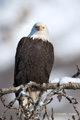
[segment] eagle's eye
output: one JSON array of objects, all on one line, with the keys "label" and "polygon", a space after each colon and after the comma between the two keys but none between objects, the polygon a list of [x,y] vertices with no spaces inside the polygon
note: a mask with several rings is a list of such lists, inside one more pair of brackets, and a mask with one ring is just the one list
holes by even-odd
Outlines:
[{"label": "eagle's eye", "polygon": [[39,26],[35,26],[36,30],[38,27]]},{"label": "eagle's eye", "polygon": [[43,26],[42,28],[44,29],[46,27]]}]

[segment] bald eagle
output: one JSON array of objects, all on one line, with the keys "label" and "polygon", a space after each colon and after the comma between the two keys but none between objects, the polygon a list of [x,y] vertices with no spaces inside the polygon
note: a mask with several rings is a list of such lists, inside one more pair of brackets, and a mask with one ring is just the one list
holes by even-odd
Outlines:
[{"label": "bald eagle", "polygon": [[[31,81],[42,84],[44,83],[48,83],[49,82],[49,78],[52,68],[54,60],[54,50],[52,45],[49,41],[49,35],[48,30],[45,24],[39,22],[35,24],[34,25],[29,35],[27,36],[29,37],[23,37],[19,42],[17,48],[15,59],[15,64],[14,81],[14,86],[16,87],[23,84],[24,85],[26,85]],[[37,95],[37,91],[33,91],[35,92],[30,96],[32,97],[34,102],[36,102],[36,99],[39,93]],[[28,94],[27,92],[26,94]]]}]

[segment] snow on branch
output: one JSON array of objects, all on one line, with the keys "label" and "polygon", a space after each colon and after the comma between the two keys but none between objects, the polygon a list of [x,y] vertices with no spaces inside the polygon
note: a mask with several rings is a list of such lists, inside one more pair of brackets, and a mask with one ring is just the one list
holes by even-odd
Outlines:
[{"label": "snow on branch", "polygon": [[[37,82],[33,82],[27,85],[25,85],[25,88],[26,89],[30,88],[35,89],[31,87],[36,87],[36,89],[41,90],[45,90],[45,91],[50,89],[54,89],[58,87],[60,87],[62,89],[80,89],[80,78],[72,78],[68,77],[64,77],[62,78],[55,78],[49,83],[43,83],[42,85],[40,84],[35,83]],[[21,85],[17,87],[7,88],[0,89],[0,96],[5,95],[11,93],[15,93],[21,89],[24,88],[24,86],[22,85]]]},{"label": "snow on branch", "polygon": [[[3,105],[6,109],[0,116],[0,120],[7,119],[5,118],[5,114],[9,109],[13,110],[17,110],[18,114],[17,113],[17,118],[18,120],[22,120],[22,117],[25,120],[29,119],[30,120],[35,120],[40,119],[41,112],[44,108],[45,111],[42,119],[44,120],[47,117],[48,120],[50,120],[50,117],[48,113],[47,105],[51,103],[53,99],[54,94],[55,95],[59,95],[57,97],[60,103],[61,99],[62,101],[62,96],[66,98],[69,102],[70,103],[71,103],[75,111],[76,112],[79,119],[80,120],[80,113],[77,109],[76,104],[78,104],[77,100],[74,97],[70,96],[67,95],[64,89],[74,89],[72,90],[80,89],[80,78],[74,78],[79,76],[78,75],[80,74],[80,68],[78,64],[77,66],[77,70],[78,70],[76,74],[71,77],[54,78],[53,80],[48,83],[38,84],[34,82],[30,82],[30,83],[24,86],[22,85],[17,87],[7,88],[0,89],[0,98]],[[11,103],[6,104],[5,99],[4,100],[3,96],[11,93],[15,93],[19,91],[21,91],[22,93],[20,94],[11,101],[9,102]],[[36,103],[34,103],[34,102],[30,96],[30,93],[32,90],[36,90],[35,89],[40,91],[40,93],[36,101]],[[29,108],[23,107],[23,101],[25,98],[26,97],[27,97],[29,101],[29,106],[30,104],[33,106],[27,107]],[[14,107],[15,102],[18,100],[19,99],[22,104],[17,108],[18,107]],[[51,118],[52,120],[54,119],[54,115],[53,110],[51,107],[52,111]],[[28,90],[29,94],[29,95],[24,95],[26,94],[24,92],[25,91]],[[47,95],[43,96],[45,91],[46,91]],[[14,119],[13,118],[11,115],[10,120]],[[75,120],[75,116],[72,116],[72,120],[74,118]],[[24,94],[22,94],[23,92],[24,93]]]}]

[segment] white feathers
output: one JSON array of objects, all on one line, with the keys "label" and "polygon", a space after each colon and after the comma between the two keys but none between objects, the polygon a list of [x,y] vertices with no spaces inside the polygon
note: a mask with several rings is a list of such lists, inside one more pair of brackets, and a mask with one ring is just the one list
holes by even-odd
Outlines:
[{"label": "white feathers", "polygon": [[49,33],[47,28],[45,24],[39,22],[35,24],[34,25],[29,35],[28,36],[28,37],[32,37],[34,40],[35,38],[42,39],[44,41],[48,41],[49,39]]}]

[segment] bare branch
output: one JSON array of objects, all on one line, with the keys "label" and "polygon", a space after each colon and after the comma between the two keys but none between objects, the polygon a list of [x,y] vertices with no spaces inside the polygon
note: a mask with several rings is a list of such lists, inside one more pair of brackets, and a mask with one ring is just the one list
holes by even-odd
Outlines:
[{"label": "bare branch", "polygon": [[[0,118],[2,120],[5,116],[4,117],[5,113],[9,110],[7,109],[13,109],[18,110],[19,116],[18,114],[18,118],[17,116],[18,120],[21,120],[23,117],[24,115],[25,120],[30,119],[30,120],[34,119],[32,120],[39,119],[40,117],[41,112],[44,108],[45,109],[45,113],[43,117],[43,119],[44,119],[46,115],[48,120],[50,119],[49,116],[47,108],[47,106],[53,99],[53,95],[54,95],[58,94],[58,98],[60,102],[62,98],[63,95],[71,104],[72,102],[73,107],[77,114],[80,120],[80,114],[77,109],[75,105],[76,103],[77,105],[77,100],[74,98],[69,97],[71,96],[67,96],[65,91],[63,90],[66,89],[72,89],[77,90],[75,89],[80,89],[80,85],[79,78],[77,82],[78,83],[71,82],[64,84],[62,84],[58,86],[58,83],[50,83],[38,84],[34,82],[31,83],[25,86],[22,85],[18,87],[14,87],[7,89],[8,88],[0,89],[0,91],[1,101],[6,109],[1,115]],[[12,101],[7,105],[6,106],[5,101],[2,96],[10,93],[15,93],[23,89],[24,87],[24,91],[28,91],[29,93],[29,97],[28,95],[22,96],[19,95],[16,99],[15,97],[13,101]],[[16,108],[13,106],[17,99],[21,99],[23,103],[24,96],[25,97],[27,97],[29,103],[29,105],[32,104],[34,108],[32,111],[28,108],[30,107],[27,108],[26,106],[28,106],[28,103],[26,104],[25,105],[25,106],[21,106],[18,108]],[[39,90],[40,92],[40,93],[37,99],[36,103],[34,103],[31,97],[31,91],[35,91],[33,90]],[[41,105],[39,104],[41,100],[42,96],[45,91],[48,91],[46,90],[50,90],[52,91],[48,94],[47,95]],[[54,120],[53,112],[53,108],[52,111],[51,119]],[[72,79],[70,80],[75,79],[76,82],[77,79],[75,78],[70,78]],[[60,93],[61,90],[64,93]],[[10,119],[13,119],[11,116]],[[28,115],[29,113],[29,117]]]},{"label": "bare branch", "polygon": [[54,120],[53,108],[51,110],[52,112],[51,116],[52,120]]},{"label": "bare branch", "polygon": [[78,64],[76,65],[77,69],[77,73],[72,76],[74,78],[78,77],[80,74],[80,65]]},{"label": "bare branch", "polygon": [[[58,84],[57,83],[46,83],[46,84],[42,84],[42,85],[41,84],[37,84],[38,83],[32,82],[32,83],[25,86],[25,89],[32,88],[32,87],[36,87],[36,89],[45,91],[49,89],[54,89],[58,87]],[[20,90],[20,89],[23,88],[24,86],[22,85],[19,86],[19,87],[12,87],[12,88],[3,88],[3,89],[0,89],[0,96],[5,95],[10,93],[15,93]],[[80,83],[68,83],[60,86],[60,89],[80,89]],[[34,91],[34,88],[33,88]],[[32,90],[32,89],[31,90]]]}]

